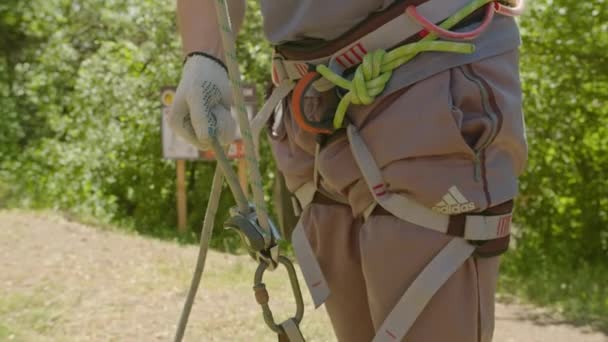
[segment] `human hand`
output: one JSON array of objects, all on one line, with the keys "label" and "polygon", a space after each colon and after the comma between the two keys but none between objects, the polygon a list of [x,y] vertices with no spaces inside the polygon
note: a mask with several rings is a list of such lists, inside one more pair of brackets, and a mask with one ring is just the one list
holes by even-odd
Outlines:
[{"label": "human hand", "polygon": [[203,150],[211,149],[211,140],[213,136],[217,137],[221,145],[228,145],[236,138],[236,123],[230,111],[231,93],[226,67],[221,61],[209,55],[202,53],[194,53],[189,55],[184,65],[181,81],[178,86],[169,117],[169,123],[174,132],[195,146]]}]

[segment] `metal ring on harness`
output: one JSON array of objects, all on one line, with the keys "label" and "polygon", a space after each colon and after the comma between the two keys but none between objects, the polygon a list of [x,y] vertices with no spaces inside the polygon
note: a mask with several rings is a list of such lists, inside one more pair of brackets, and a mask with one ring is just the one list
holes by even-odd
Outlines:
[{"label": "metal ring on harness", "polygon": [[[263,282],[263,276],[265,271],[268,267],[268,263],[260,262],[254,276],[254,284],[253,289],[255,293],[256,300],[262,308],[264,319],[269,328],[279,334],[284,332],[281,326],[275,322],[272,312],[269,306],[269,296],[264,283]],[[286,256],[278,256],[278,263],[284,265],[288,273],[296,304],[296,313],[291,319],[297,324],[301,323],[304,313],[304,304],[295,269],[292,262]]]},{"label": "metal ring on harness", "polygon": [[427,18],[420,14],[415,6],[408,6],[406,9],[406,13],[414,19],[429,32],[436,34],[441,38],[450,39],[470,40],[474,39],[484,32],[492,22],[495,12],[497,12],[500,4],[496,2],[494,2],[487,5],[486,11],[484,19],[478,27],[473,30],[466,32],[455,32],[442,28],[428,20]]},{"label": "metal ring on harness", "polygon": [[303,98],[306,93],[315,82],[323,77],[322,75],[315,71],[311,71],[304,75],[297,83],[293,91],[291,106],[291,111],[296,122],[302,129],[310,133],[317,134],[330,134],[334,131],[333,126],[333,118],[329,118],[328,120],[315,122],[310,120],[304,115],[303,102]]}]

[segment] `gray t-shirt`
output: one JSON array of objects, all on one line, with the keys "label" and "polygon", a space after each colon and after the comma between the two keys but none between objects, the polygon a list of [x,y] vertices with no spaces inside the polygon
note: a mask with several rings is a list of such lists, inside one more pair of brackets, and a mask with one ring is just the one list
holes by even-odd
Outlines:
[{"label": "gray t-shirt", "polygon": [[384,9],[396,0],[261,0],[261,8],[264,21],[264,29],[267,39],[273,44],[278,44],[288,41],[292,41],[310,38],[329,40],[336,38],[367,18],[370,14]]}]

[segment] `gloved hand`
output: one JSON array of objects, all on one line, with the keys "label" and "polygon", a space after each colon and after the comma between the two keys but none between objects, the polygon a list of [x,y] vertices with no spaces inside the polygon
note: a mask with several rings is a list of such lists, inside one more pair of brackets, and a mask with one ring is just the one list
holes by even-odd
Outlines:
[{"label": "gloved hand", "polygon": [[189,54],[184,66],[181,80],[178,86],[169,117],[169,123],[174,132],[195,146],[203,150],[211,149],[211,136],[215,134],[223,147],[232,142],[236,135],[236,123],[230,112],[231,92],[226,67],[222,62],[208,55],[201,53]]}]

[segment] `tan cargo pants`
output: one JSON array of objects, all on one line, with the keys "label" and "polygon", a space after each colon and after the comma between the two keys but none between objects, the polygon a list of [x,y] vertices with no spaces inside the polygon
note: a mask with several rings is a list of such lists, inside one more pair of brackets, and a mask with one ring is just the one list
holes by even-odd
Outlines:
[{"label": "tan cargo pants", "polygon": [[[314,204],[303,215],[307,235],[321,266],[331,292],[325,304],[335,332],[339,341],[371,341],[376,331],[401,296],[432,257],[449,241],[450,237],[408,223],[390,216],[374,216],[365,223],[353,218],[349,206]],[[470,258],[441,288],[431,300],[407,335],[404,341],[460,341],[465,342],[490,341],[493,331],[494,295],[498,272],[499,257],[487,258]]]},{"label": "tan cargo pants", "polygon": [[[434,210],[455,214],[462,208],[477,212],[512,199],[517,192],[517,177],[523,170],[527,158],[516,50],[467,65],[440,72],[370,106],[355,106],[349,113],[350,120],[358,126],[383,174],[390,191],[405,193]],[[376,331],[398,300],[424,267],[452,237],[388,216],[371,216],[365,223],[360,215],[372,202],[372,198],[353,159],[346,138],[338,135],[325,145],[319,156],[320,186],[334,197],[338,197],[348,204],[313,203],[301,214],[305,232],[331,291],[325,305],[339,341],[371,341]],[[499,257],[485,258],[470,257],[439,290],[417,319],[404,340],[410,342],[444,341],[459,342],[491,341],[494,323],[494,298],[499,266]],[[285,175],[288,187],[293,191],[312,178],[316,137],[299,129],[289,115],[285,115],[274,135],[273,148],[278,165]],[[336,101],[321,95],[306,99],[305,110],[313,115],[326,112]],[[452,206],[455,201],[461,204],[466,200],[466,206]]]}]

